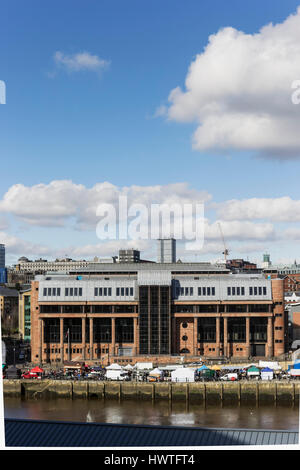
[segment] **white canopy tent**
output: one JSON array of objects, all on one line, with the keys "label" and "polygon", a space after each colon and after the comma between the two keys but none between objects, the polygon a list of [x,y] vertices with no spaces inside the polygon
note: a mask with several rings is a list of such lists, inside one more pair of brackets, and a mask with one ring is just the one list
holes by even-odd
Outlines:
[{"label": "white canopy tent", "polygon": [[123,369],[122,366],[116,363],[114,363],[106,367],[106,370],[121,370]]},{"label": "white canopy tent", "polygon": [[152,370],[153,368],[153,363],[151,362],[137,362],[134,366],[135,369],[140,370]]},{"label": "white canopy tent", "polygon": [[195,382],[195,369],[189,368],[177,368],[177,369],[171,372],[171,381],[174,382]]},{"label": "white canopy tent", "polygon": [[273,370],[267,367],[261,370],[261,379],[264,380],[273,380],[274,376],[274,374]]},{"label": "white canopy tent", "polygon": [[160,369],[156,368],[151,371],[149,373],[150,376],[159,376],[163,373],[162,372]]}]

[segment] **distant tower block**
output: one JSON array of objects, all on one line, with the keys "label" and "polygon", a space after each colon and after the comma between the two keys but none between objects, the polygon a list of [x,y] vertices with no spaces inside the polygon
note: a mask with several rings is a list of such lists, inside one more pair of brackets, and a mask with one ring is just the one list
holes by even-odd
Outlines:
[{"label": "distant tower block", "polygon": [[170,239],[159,239],[158,242],[157,263],[176,263],[176,240],[172,238]]},{"label": "distant tower block", "polygon": [[268,254],[264,254],[263,257],[263,261],[262,266],[263,268],[267,268],[271,266],[270,255]]},{"label": "distant tower block", "polygon": [[0,268],[5,268],[5,246],[4,244],[0,244]]}]

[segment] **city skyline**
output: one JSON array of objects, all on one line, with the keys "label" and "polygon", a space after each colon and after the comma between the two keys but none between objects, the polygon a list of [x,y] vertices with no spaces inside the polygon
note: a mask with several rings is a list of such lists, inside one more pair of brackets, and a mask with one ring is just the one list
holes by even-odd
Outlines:
[{"label": "city skyline", "polygon": [[223,244],[219,223],[231,258],[243,258],[261,264],[263,253],[270,253],[273,264],[289,264],[298,259],[300,234],[298,176],[300,168],[300,144],[297,133],[300,116],[300,106],[292,102],[293,85],[300,77],[298,62],[300,58],[300,1],[245,2],[213,0],[209,6],[193,1],[183,7],[181,1],[151,2],[151,5],[135,1],[129,5],[116,0],[108,4],[83,5],[79,2],[54,2],[46,9],[36,1],[3,7],[4,26],[0,35],[3,44],[8,46],[0,51],[1,69],[0,78],[6,85],[6,105],[0,104],[1,154],[0,213],[0,242],[6,245],[6,265],[14,264],[20,256],[54,259],[68,256],[75,259],[112,256],[122,248],[138,248],[146,259],[156,258],[156,246],[153,240],[111,240],[101,243],[96,234],[98,203],[114,203],[125,194],[132,204],[163,204],[204,202],[205,240],[202,250],[192,253],[185,252],[183,243],[177,243],[177,257],[192,261],[214,261],[222,258]]}]

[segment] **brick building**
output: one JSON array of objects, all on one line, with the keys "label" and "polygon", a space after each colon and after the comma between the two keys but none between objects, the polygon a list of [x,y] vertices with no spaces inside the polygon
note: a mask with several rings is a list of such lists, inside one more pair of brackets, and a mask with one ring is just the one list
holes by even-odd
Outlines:
[{"label": "brick building", "polygon": [[267,279],[262,274],[232,274],[226,269],[206,263],[118,263],[99,266],[72,272],[68,275],[51,275],[39,276],[32,282],[31,299],[31,334],[32,360],[36,362],[78,360],[107,363],[118,360],[134,362],[146,357],[166,362],[175,356],[182,355],[192,358],[201,356],[213,358],[228,357],[242,358],[255,357],[279,357],[286,352],[286,318],[284,310],[283,279]]}]

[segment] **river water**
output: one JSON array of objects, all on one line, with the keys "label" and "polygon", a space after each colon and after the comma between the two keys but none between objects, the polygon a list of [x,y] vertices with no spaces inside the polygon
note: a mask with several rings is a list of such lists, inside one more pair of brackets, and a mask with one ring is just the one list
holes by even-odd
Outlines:
[{"label": "river water", "polygon": [[248,406],[244,405],[240,406],[213,406],[195,405],[183,403],[171,403],[163,401],[154,402],[148,401],[134,401],[128,400],[120,402],[116,400],[98,400],[94,399],[86,400],[80,399],[76,400],[64,399],[34,399],[4,398],[4,413],[7,418],[85,422],[105,423],[188,426],[212,428],[267,429],[282,430],[299,430],[299,406]]}]

